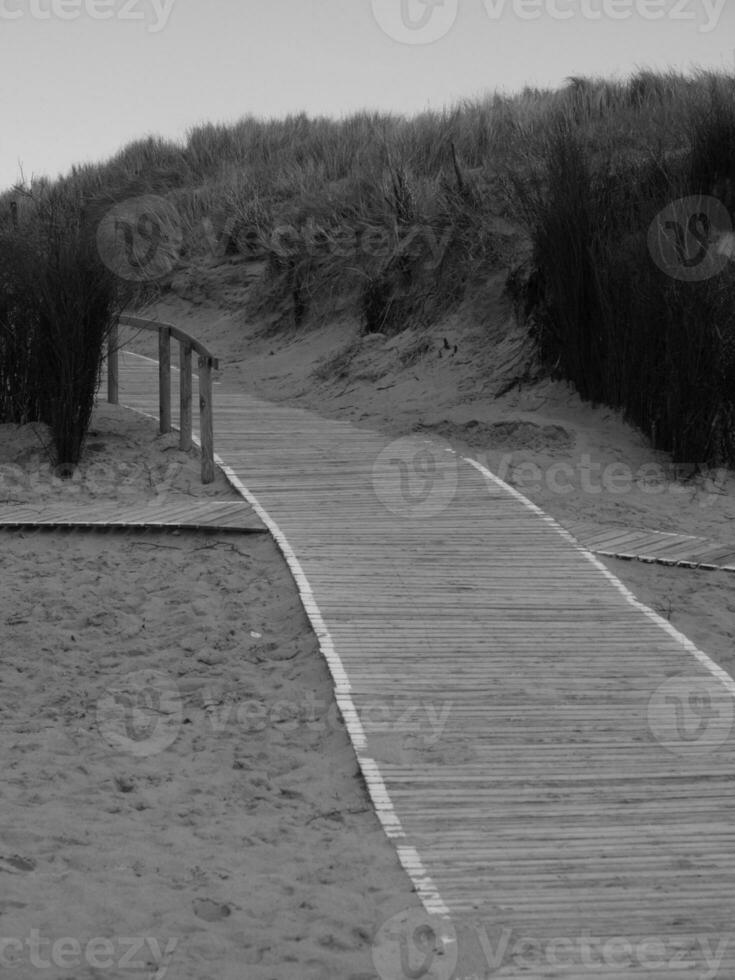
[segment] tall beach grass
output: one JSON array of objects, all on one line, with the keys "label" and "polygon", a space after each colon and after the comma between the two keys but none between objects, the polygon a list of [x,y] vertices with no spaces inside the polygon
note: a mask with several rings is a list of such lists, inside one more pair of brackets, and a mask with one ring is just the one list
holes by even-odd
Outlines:
[{"label": "tall beach grass", "polygon": [[[719,202],[733,215],[735,78],[726,74],[641,71],[624,81],[574,77],[557,91],[528,88],[511,96],[497,93],[412,117],[366,111],[338,120],[300,114],[277,120],[248,116],[231,125],[213,122],[193,128],[180,143],[149,137],[129,145],[105,163],[75,169],[63,182],[81,198],[114,203],[154,194],[169,203],[182,227],[178,272],[218,259],[259,265],[263,272],[249,293],[250,313],[268,311],[303,330],[338,309],[358,314],[366,331],[424,330],[482,290],[505,269],[549,373],[574,383],[583,398],[619,408],[661,448],[686,461],[734,464],[733,263],[703,281],[684,281],[664,272],[651,253],[648,230],[664,208],[693,195]],[[1,217],[17,193],[0,195]],[[167,290],[174,277],[162,275],[157,288]]]}]

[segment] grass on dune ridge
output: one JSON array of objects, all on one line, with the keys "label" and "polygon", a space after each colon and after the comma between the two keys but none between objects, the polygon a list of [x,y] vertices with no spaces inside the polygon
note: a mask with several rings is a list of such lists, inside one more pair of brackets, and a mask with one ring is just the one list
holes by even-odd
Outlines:
[{"label": "grass on dune ridge", "polygon": [[[34,224],[39,201],[54,193],[82,199],[91,214],[147,194],[166,201],[181,226],[176,268],[194,267],[211,253],[213,240],[225,254],[264,261],[265,271],[251,292],[252,311],[287,309],[289,322],[303,328],[339,307],[359,312],[366,331],[395,332],[409,326],[419,332],[485,288],[491,273],[508,270],[508,288],[528,326],[543,364],[553,376],[571,381],[584,399],[616,407],[678,461],[735,466],[735,275],[732,261],[704,280],[682,280],[663,271],[652,259],[648,231],[655,216],[671,202],[697,195],[719,201],[732,218],[735,206],[735,76],[702,71],[689,75],[640,71],[625,82],[572,77],[561,91],[526,90],[516,95],[494,95],[411,117],[365,112],[339,120],[298,115],[275,121],[248,117],[232,125],[210,123],[191,130],[181,144],[152,137],[135,142],[104,163],[80,167],[54,183],[42,180],[0,196],[0,253],[12,248],[14,229],[6,216],[14,199],[20,228]],[[165,276],[139,286],[138,299],[171,284]],[[0,345],[7,345],[13,322],[0,311]],[[695,214],[691,235],[703,232]]]}]

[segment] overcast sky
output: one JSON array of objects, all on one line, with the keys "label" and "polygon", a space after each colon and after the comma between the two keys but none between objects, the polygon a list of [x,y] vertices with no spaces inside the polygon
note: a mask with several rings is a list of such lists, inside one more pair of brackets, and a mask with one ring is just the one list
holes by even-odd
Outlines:
[{"label": "overcast sky", "polygon": [[131,140],[150,134],[180,139],[189,127],[204,121],[234,121],[244,115],[278,116],[297,111],[338,116],[366,107],[410,113],[498,90],[514,91],[526,84],[557,87],[567,75],[587,74],[624,77],[638,66],[690,70],[694,65],[735,71],[735,3],[731,0],[0,0],[0,70],[1,74],[0,189],[17,181],[20,164],[26,177],[64,172],[74,163],[102,160]]}]

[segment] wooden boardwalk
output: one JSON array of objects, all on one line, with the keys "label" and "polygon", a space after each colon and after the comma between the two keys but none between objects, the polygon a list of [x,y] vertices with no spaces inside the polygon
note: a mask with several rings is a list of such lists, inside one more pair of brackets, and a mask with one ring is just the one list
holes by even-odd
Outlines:
[{"label": "wooden boardwalk", "polygon": [[[215,390],[215,448],[228,475],[273,533],[289,563],[334,679],[335,692],[380,819],[428,912],[445,917],[444,963],[459,955],[459,976],[654,978],[735,977],[735,682],[689,641],[635,599],[573,536],[486,470],[423,438],[398,440],[247,395],[224,384]],[[157,407],[155,364],[129,355],[121,363],[121,402],[154,415]]]},{"label": "wooden boardwalk", "polygon": [[118,501],[105,499],[88,503],[22,504],[0,504],[0,528],[27,528],[31,527],[105,529],[182,529],[212,531],[230,531],[242,533],[261,533],[267,529],[245,501],[221,501],[195,498],[179,493],[162,495],[164,499],[130,506],[122,504]]},{"label": "wooden boardwalk", "polygon": [[735,540],[728,543],[717,542],[698,536],[611,525],[603,525],[586,522],[565,523],[566,529],[572,533],[582,545],[599,555],[627,559],[633,559],[672,566],[735,572]]}]

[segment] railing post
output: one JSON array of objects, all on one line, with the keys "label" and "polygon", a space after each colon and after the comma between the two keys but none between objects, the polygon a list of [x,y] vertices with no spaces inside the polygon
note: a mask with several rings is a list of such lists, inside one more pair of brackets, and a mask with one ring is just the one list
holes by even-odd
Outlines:
[{"label": "railing post", "polygon": [[[200,436],[202,457],[201,468],[202,483],[213,483],[215,477],[213,425],[213,371],[219,368],[219,363],[203,345],[175,326],[133,316],[120,315],[118,323],[139,329],[156,330],[159,336],[159,406],[160,432],[164,434],[172,431],[171,404],[171,338],[178,340],[180,347],[180,447],[185,451],[189,450],[193,441],[193,393],[192,360],[195,351],[198,356],[200,424]],[[112,332],[109,339],[108,354],[112,371],[117,379],[117,322],[113,338]],[[112,379],[108,373],[108,393],[112,393]]]},{"label": "railing post", "polygon": [[160,327],[159,332],[159,365],[160,433],[165,434],[171,431],[171,375],[170,352],[170,342],[171,332],[169,327]]},{"label": "railing post", "polygon": [[198,360],[199,372],[200,429],[200,436],[202,459],[201,465],[202,483],[208,484],[214,481],[212,392],[212,358],[199,356]]},{"label": "railing post", "polygon": [[189,451],[192,445],[192,350],[191,345],[180,340],[180,450]]},{"label": "railing post", "polygon": [[119,352],[118,343],[118,326],[116,322],[111,326],[108,336],[107,357],[108,389],[108,402],[115,405],[119,403],[119,365],[118,356]]}]

